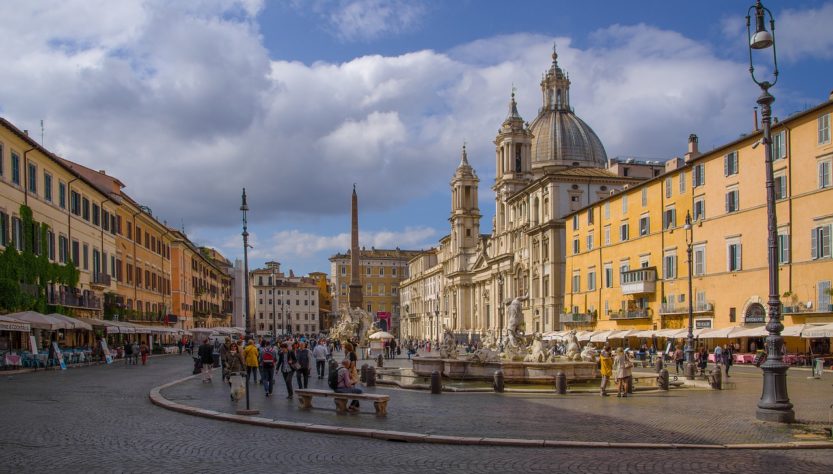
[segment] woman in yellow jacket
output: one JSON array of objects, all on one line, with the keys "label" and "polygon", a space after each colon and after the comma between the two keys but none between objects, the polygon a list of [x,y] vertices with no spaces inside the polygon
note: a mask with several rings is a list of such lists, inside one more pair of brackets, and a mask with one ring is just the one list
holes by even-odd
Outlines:
[{"label": "woman in yellow jacket", "polygon": [[259,362],[259,350],[252,339],[248,339],[243,352],[245,361],[247,382],[248,382],[250,375],[254,377],[254,383],[257,384],[257,377]]},{"label": "woman in yellow jacket", "polygon": [[606,343],[600,354],[600,367],[601,383],[600,392],[601,396],[609,396],[606,392],[606,388],[612,375],[613,369],[613,360],[610,346]]}]

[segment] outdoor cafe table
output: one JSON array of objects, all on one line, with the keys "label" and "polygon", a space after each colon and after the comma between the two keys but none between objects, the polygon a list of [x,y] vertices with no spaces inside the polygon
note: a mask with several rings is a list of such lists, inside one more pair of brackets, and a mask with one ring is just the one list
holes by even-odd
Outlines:
[{"label": "outdoor cafe table", "polygon": [[734,356],[736,364],[737,363],[745,364],[749,364],[753,363],[754,359],[754,354],[735,354]]}]

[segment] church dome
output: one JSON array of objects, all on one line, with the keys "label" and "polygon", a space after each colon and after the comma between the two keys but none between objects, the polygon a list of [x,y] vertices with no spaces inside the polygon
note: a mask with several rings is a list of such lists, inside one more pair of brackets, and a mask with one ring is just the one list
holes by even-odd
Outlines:
[{"label": "church dome", "polygon": [[605,167],[607,163],[607,155],[600,139],[592,129],[574,113],[570,106],[569,95],[569,76],[561,70],[557,63],[557,53],[553,51],[553,63],[541,82],[543,104],[536,119],[531,124],[530,129],[533,135],[532,144],[532,167],[537,168],[555,165],[566,166]]}]

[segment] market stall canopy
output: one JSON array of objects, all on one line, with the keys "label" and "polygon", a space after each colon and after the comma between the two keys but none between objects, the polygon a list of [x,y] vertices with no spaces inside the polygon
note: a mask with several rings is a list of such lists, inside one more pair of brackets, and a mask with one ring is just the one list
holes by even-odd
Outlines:
[{"label": "market stall canopy", "polygon": [[550,331],[542,335],[542,340],[548,341],[555,340],[560,340],[564,338],[569,331]]},{"label": "market stall canopy", "polygon": [[806,329],[802,334],[802,338],[829,338],[833,337],[833,323],[814,327]]},{"label": "market stall canopy", "polygon": [[87,330],[91,331],[94,329],[91,325],[76,318],[73,318],[62,314],[56,313],[51,313],[46,316],[62,320],[72,325],[71,329],[80,330]]},{"label": "market stall canopy", "polygon": [[29,324],[32,328],[48,330],[70,329],[74,328],[70,324],[65,321],[55,318],[33,311],[25,311],[6,315],[7,317],[20,322]]},{"label": "market stall canopy", "polygon": [[128,322],[118,322],[120,329],[126,327],[133,330],[133,333],[140,334],[151,334],[152,328],[150,327]]},{"label": "market stall canopy", "polygon": [[375,333],[374,333],[369,336],[369,339],[375,340],[379,339],[380,340],[387,340],[394,339],[393,335],[387,332],[383,331],[379,331]]},{"label": "market stall canopy", "polygon": [[29,324],[21,322],[15,319],[0,315],[0,331],[30,332],[31,328]]},{"label": "market stall canopy", "polygon": [[577,333],[576,334],[577,340],[580,341],[589,341],[593,335],[595,331],[581,331]]}]

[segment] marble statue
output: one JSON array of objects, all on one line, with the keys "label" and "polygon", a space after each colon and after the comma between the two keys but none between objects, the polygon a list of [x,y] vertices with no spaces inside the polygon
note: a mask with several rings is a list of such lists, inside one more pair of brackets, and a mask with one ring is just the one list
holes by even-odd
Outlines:
[{"label": "marble statue", "polygon": [[571,330],[566,336],[567,342],[567,346],[565,356],[568,360],[573,361],[581,361],[580,347],[577,339],[575,330]]},{"label": "marble statue", "polygon": [[445,325],[443,325],[443,333],[442,340],[439,347],[440,354],[440,358],[447,359],[456,359],[457,357],[456,341],[453,332]]},{"label": "marble statue", "polygon": [[529,349],[529,353],[524,360],[526,362],[532,362],[545,363],[549,361],[551,351],[545,350],[541,334],[536,332],[533,336],[533,341]]},{"label": "marble statue", "polygon": [[582,351],[580,356],[582,361],[591,362],[596,362],[597,354],[596,348],[593,343],[588,343]]},{"label": "marble statue", "polygon": [[367,312],[359,308],[355,308],[349,311],[342,309],[338,320],[330,332],[332,338],[342,341],[351,341],[358,336],[360,348],[368,345],[369,341],[368,337],[375,332],[379,331],[378,325]]}]

